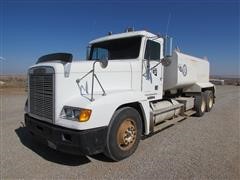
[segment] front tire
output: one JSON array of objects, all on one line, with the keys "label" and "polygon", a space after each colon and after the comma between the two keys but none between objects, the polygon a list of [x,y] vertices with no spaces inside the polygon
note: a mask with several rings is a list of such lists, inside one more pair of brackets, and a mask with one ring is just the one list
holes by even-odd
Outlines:
[{"label": "front tire", "polygon": [[107,138],[106,149],[104,154],[111,159],[115,161],[119,161],[123,159],[128,157],[134,153],[138,146],[141,137],[142,129],[142,125],[141,118],[138,112],[138,111],[133,108],[129,107],[123,107],[125,108],[118,109],[114,114],[110,123]]}]

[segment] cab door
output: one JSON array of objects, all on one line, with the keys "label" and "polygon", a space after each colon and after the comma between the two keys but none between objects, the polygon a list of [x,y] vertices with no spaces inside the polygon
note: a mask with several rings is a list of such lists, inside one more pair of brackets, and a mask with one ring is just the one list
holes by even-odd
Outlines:
[{"label": "cab door", "polygon": [[[143,61],[143,65],[142,70],[143,68],[142,79],[142,91],[148,96],[153,95],[157,95],[160,99],[162,97],[163,85],[163,68],[161,63],[160,62],[161,56],[162,58],[161,51],[162,53],[161,41],[155,41],[148,39],[145,44],[145,49]],[[156,96],[154,97],[157,98]]]}]

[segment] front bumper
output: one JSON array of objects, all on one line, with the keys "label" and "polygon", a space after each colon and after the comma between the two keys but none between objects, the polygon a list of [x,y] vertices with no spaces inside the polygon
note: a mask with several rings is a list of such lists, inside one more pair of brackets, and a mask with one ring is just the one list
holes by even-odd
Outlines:
[{"label": "front bumper", "polygon": [[70,129],[55,125],[45,122],[43,122],[32,117],[25,113],[25,122],[26,126],[32,135],[48,146],[59,151],[60,151],[72,154],[83,154],[88,155],[97,154],[103,152],[105,147],[108,127],[103,127],[86,130],[76,130]]}]

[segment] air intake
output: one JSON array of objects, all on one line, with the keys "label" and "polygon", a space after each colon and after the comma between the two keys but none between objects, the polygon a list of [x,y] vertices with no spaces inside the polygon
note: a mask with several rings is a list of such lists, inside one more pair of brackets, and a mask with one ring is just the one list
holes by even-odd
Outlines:
[{"label": "air intake", "polygon": [[125,32],[133,32],[134,31],[134,27],[130,27],[126,29]]}]

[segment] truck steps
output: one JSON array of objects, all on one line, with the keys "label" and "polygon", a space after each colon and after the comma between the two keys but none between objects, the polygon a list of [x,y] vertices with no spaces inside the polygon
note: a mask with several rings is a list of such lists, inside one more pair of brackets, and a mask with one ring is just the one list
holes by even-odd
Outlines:
[{"label": "truck steps", "polygon": [[184,111],[184,115],[189,117],[190,116],[196,113],[196,111],[194,110],[189,110],[185,112]]},{"label": "truck steps", "polygon": [[171,119],[167,120],[165,120],[161,122],[160,123],[155,125],[153,129],[153,132],[158,132],[177,123],[196,113],[196,111],[194,110],[189,110],[185,112],[184,111],[183,115],[180,115]]},{"label": "truck steps", "polygon": [[164,121],[159,124],[158,124],[154,126],[153,130],[154,134],[156,132],[158,132],[177,123],[178,122],[183,120],[186,119],[186,116],[179,116],[172,119],[168,120],[166,120]]}]

